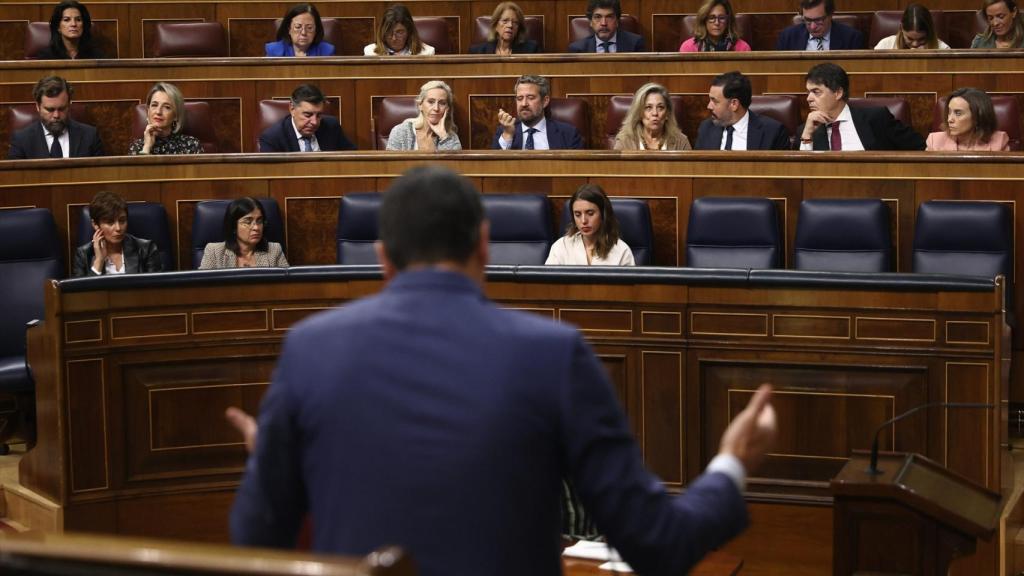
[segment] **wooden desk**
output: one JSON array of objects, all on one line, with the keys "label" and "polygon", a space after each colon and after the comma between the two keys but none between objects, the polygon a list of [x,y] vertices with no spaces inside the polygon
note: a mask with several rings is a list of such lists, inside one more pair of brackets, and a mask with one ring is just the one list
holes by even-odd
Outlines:
[{"label": "wooden desk", "polygon": [[[733,576],[740,573],[743,564],[743,560],[721,551],[712,551],[703,560],[688,573],[691,576]],[[589,560],[563,557],[564,576],[609,576],[616,573],[598,568],[602,562]]]}]

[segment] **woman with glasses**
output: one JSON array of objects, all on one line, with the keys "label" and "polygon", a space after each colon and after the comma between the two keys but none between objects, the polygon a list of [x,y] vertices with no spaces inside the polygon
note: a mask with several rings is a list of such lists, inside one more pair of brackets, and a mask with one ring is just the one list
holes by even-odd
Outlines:
[{"label": "woman with glasses", "polygon": [[735,15],[729,0],[707,0],[700,8],[696,16],[696,24],[694,28],[694,36],[681,44],[678,52],[742,51],[751,51],[750,45],[739,37],[736,26]]},{"label": "woman with glasses", "polygon": [[199,269],[211,269],[253,267],[285,267],[289,266],[280,244],[266,241],[265,233],[266,219],[261,204],[251,197],[243,197],[232,201],[226,209],[223,226],[225,241],[206,244]]},{"label": "woman with glasses", "polygon": [[335,52],[335,47],[331,43],[324,41],[324,29],[321,18],[316,8],[311,4],[297,4],[288,10],[282,19],[276,35],[276,41],[265,44],[265,55],[270,57],[332,56]]},{"label": "woman with glasses", "polygon": [[394,4],[386,10],[376,33],[376,42],[364,47],[364,55],[371,56],[402,55],[433,55],[435,51],[434,47],[422,42],[420,39],[410,11],[403,4]]},{"label": "woman with glasses", "polygon": [[525,15],[519,6],[513,2],[501,2],[494,10],[491,17],[491,28],[486,42],[472,46],[469,52],[475,54],[495,54],[500,56],[527,53],[536,53],[540,50],[537,42],[529,39],[525,25]]},{"label": "woman with glasses", "polygon": [[462,150],[461,144],[453,118],[453,98],[451,89],[444,81],[434,80],[424,84],[415,100],[419,113],[417,117],[404,120],[392,129],[389,135],[386,149],[403,151],[416,150],[430,152],[448,150]]},{"label": "woman with glasses", "polygon": [[874,48],[879,49],[950,49],[948,45],[937,37],[932,16],[927,8],[919,4],[910,4],[904,11],[896,34],[881,39]]},{"label": "woman with glasses", "polygon": [[984,0],[983,6],[980,11],[988,23],[988,29],[983,33],[976,35],[971,44],[971,48],[1024,48],[1024,20],[1018,10],[1015,0]]}]

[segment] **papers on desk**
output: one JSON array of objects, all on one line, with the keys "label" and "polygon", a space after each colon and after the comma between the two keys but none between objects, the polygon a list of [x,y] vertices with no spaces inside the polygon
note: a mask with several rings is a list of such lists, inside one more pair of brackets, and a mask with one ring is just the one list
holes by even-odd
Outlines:
[{"label": "papers on desk", "polygon": [[618,572],[633,572],[632,568],[622,560],[617,551],[613,549],[605,542],[598,542],[581,540],[572,546],[568,547],[563,550],[563,555],[569,557],[601,561],[605,562],[599,566],[600,569]]}]

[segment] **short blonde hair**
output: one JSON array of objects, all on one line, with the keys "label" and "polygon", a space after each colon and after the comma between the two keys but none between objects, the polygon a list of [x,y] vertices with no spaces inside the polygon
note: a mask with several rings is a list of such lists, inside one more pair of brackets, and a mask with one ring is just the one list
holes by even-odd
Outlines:
[{"label": "short blonde hair", "polygon": [[[454,103],[452,90],[446,83],[440,80],[431,80],[421,86],[420,93],[415,97],[415,101],[418,111],[420,106],[425,99],[428,92],[434,89],[444,89],[448,102],[448,111],[445,118],[445,130],[449,133],[457,132],[457,128],[453,119],[453,111]],[[426,120],[421,110],[413,123],[413,127],[416,129],[422,128]]]},{"label": "short blonde hair", "polygon": [[153,95],[158,92],[164,92],[170,99],[174,108],[174,120],[172,126],[172,133],[179,133],[185,128],[186,117],[184,101],[182,94],[176,86],[168,82],[157,82],[149,91],[146,98],[146,102],[147,110],[151,102]]}]

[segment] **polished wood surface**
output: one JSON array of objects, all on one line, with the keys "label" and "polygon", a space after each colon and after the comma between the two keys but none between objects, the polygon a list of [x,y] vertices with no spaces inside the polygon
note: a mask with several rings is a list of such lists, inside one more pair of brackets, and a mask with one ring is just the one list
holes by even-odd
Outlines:
[{"label": "polished wood surface", "polygon": [[[743,560],[723,552],[714,551],[709,554],[688,573],[691,576],[734,576],[740,573],[743,566]],[[606,576],[616,573],[606,570],[598,568],[603,562],[576,558],[563,557],[563,575],[568,576]]]}]

